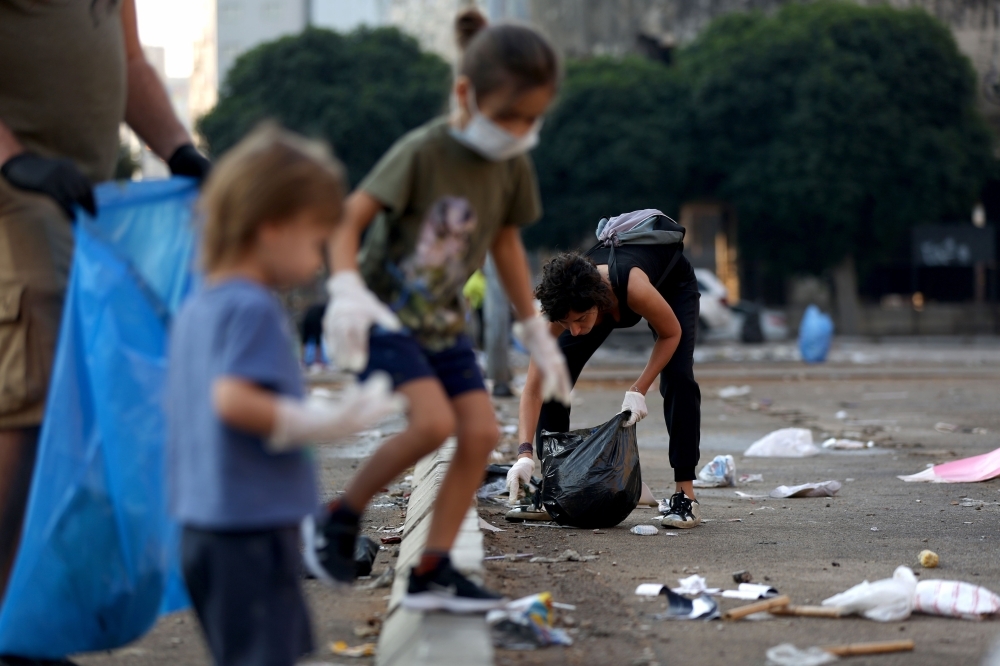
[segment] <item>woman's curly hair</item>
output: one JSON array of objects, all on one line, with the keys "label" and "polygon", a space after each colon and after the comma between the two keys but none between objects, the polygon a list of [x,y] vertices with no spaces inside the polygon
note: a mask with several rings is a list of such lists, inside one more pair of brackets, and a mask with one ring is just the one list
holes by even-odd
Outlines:
[{"label": "woman's curly hair", "polygon": [[605,282],[591,259],[575,252],[558,254],[542,267],[542,278],[534,293],[550,321],[563,321],[571,311],[582,313],[596,306],[599,312],[609,311],[613,306],[609,284]]}]

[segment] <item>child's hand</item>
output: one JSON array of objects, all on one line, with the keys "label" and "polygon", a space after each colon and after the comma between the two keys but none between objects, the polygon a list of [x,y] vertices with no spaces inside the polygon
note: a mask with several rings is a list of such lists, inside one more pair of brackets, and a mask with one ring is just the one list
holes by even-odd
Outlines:
[{"label": "child's hand", "polygon": [[391,379],[384,373],[376,373],[360,386],[356,385],[349,388],[340,399],[336,401],[320,398],[303,401],[284,398],[279,399],[276,406],[275,427],[267,443],[269,449],[274,452],[281,452],[318,442],[328,442],[368,428],[384,418],[404,410],[406,402],[404,397],[392,393]]},{"label": "child's hand", "polygon": [[370,330],[375,323],[389,330],[399,330],[401,325],[396,315],[369,290],[357,271],[341,271],[332,276],[326,286],[332,299],[323,320],[324,333],[328,347],[332,348],[332,352],[339,367],[344,371],[361,372],[367,366]]},{"label": "child's hand", "polygon": [[514,332],[531,355],[531,359],[539,369],[542,377],[542,401],[555,400],[566,406],[570,406],[570,396],[572,385],[564,356],[550,330],[548,321],[542,316],[537,314],[514,325]]}]

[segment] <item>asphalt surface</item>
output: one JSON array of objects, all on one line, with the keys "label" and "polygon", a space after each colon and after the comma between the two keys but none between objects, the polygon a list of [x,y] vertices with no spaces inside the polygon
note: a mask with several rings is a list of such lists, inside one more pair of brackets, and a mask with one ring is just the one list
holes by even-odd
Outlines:
[{"label": "asphalt surface", "polygon": [[[485,536],[487,555],[525,553],[552,556],[571,548],[597,560],[551,564],[502,561],[487,562],[487,583],[513,597],[549,590],[557,601],[575,605],[576,611],[558,611],[557,623],[570,631],[576,644],[527,652],[498,651],[497,664],[764,664],[766,648],[788,641],[801,647],[910,637],[917,643],[914,653],[851,658],[851,664],[976,664],[1000,632],[1000,624],[914,615],[904,622],[884,624],[862,619],[781,618],[751,622],[657,622],[650,618],[664,603],[641,601],[633,592],[639,582],[668,583],[697,572],[713,587],[733,588],[732,572],[747,569],[757,582],[767,582],[799,604],[815,604],[862,581],[889,578],[898,565],[911,565],[919,577],[967,581],[1000,592],[1000,479],[978,484],[939,485],[904,483],[895,477],[920,471],[929,465],[1000,448],[1000,349],[991,338],[984,341],[931,341],[924,344],[870,345],[853,357],[841,346],[836,364],[808,368],[794,361],[747,360],[750,350],[741,350],[742,360],[711,360],[695,367],[703,390],[702,464],[718,454],[734,454],[738,474],[762,474],[764,481],[730,488],[698,490],[705,524],[695,529],[644,537],[627,531],[634,524],[657,524],[655,510],[638,509],[620,526],[599,531],[508,524],[498,503],[481,501],[481,515],[504,531]],[[357,664],[371,661],[336,657],[327,648],[334,639],[356,644],[377,639],[357,636],[377,626],[387,589],[332,591],[306,581],[318,651],[301,663]],[[163,618],[149,635],[122,650],[76,657],[79,664],[90,665],[208,664],[196,623],[188,612]],[[574,396],[573,427],[594,426],[613,416],[639,367],[624,353],[600,360],[586,371]],[[849,436],[877,442],[875,448],[859,452],[827,452],[809,459],[744,459],[741,454],[757,437],[787,426],[809,427],[818,441],[827,436]],[[638,426],[643,478],[661,498],[674,490],[659,399],[653,390],[648,400],[651,415]],[[323,487],[328,496],[343,487],[352,471],[379,438],[368,435],[347,446],[320,447]],[[740,499],[734,491],[765,496],[774,486],[837,479],[845,485],[835,498]],[[390,494],[406,491],[396,486],[375,500],[364,525],[366,533],[402,525],[402,510]],[[751,395],[733,402],[719,399],[716,392],[728,384],[751,385]],[[917,566],[917,553],[927,547],[940,555],[941,567],[928,571]],[[498,413],[507,426],[516,423],[516,400],[497,401]],[[391,546],[376,560],[376,574],[393,563]],[[966,497],[986,502],[978,509],[959,504]],[[954,433],[935,430],[940,421],[958,426]],[[743,603],[723,599],[723,609]],[[383,434],[401,426],[398,422],[383,428]]]}]

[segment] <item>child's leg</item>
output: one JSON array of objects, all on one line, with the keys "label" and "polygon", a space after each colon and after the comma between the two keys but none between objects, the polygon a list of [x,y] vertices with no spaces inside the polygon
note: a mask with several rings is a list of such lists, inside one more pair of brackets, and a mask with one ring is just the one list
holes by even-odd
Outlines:
[{"label": "child's leg", "polygon": [[408,382],[397,389],[409,400],[408,415],[409,422],[406,430],[385,441],[354,476],[340,500],[348,508],[358,514],[362,513],[369,500],[379,491],[406,469],[440,446],[455,430],[455,417],[441,383],[435,378],[425,378]]},{"label": "child's leg", "polygon": [[457,533],[474,496],[484,477],[486,464],[490,453],[499,441],[499,431],[491,400],[485,390],[468,391],[450,401],[457,419],[457,448],[436,498],[425,550],[434,553],[447,553],[451,548]]}]

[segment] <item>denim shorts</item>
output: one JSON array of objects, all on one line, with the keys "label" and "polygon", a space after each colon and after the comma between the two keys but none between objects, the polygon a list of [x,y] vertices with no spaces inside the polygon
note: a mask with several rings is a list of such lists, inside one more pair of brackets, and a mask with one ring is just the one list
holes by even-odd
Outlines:
[{"label": "denim shorts", "polygon": [[370,336],[369,359],[368,365],[360,377],[363,381],[375,371],[383,371],[389,374],[395,389],[417,379],[436,378],[441,382],[449,399],[473,390],[485,390],[484,380],[470,339],[465,335],[459,335],[454,346],[435,353],[422,347],[414,337],[408,333],[388,332],[375,329]]}]

